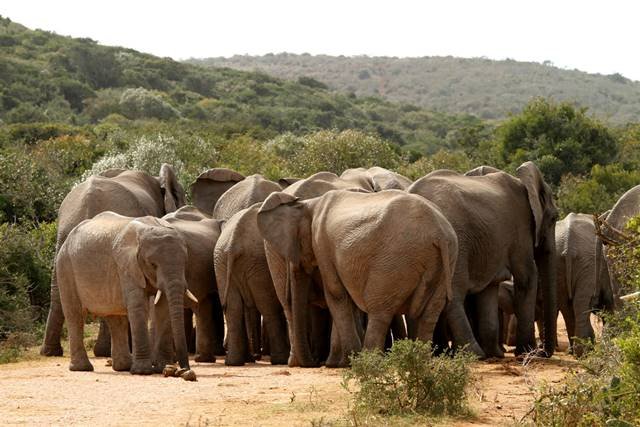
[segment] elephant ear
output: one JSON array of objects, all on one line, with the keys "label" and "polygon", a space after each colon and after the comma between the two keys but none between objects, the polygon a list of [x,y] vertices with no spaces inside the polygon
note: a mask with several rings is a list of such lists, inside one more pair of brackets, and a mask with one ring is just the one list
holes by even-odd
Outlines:
[{"label": "elephant ear", "polygon": [[164,199],[164,205],[165,213],[170,213],[185,205],[185,193],[183,188],[178,181],[173,167],[169,164],[163,163],[160,169],[160,173],[158,178]]},{"label": "elephant ear", "polygon": [[216,203],[220,196],[225,193],[228,189],[232,187],[238,182],[242,181],[245,177],[241,174],[232,170],[224,168],[214,168],[206,171],[199,175],[196,180],[190,186],[190,190],[193,204],[202,211],[212,215]]},{"label": "elephant ear", "polygon": [[262,236],[277,253],[281,256],[295,264],[299,262],[301,249],[299,239],[299,224],[303,214],[303,205],[298,202],[298,198],[289,194],[281,192],[277,192],[269,195],[262,205],[257,216],[257,222],[259,230]]},{"label": "elephant ear", "polygon": [[535,225],[535,248],[543,241],[545,230],[545,220],[555,222],[556,211],[551,192],[550,187],[546,184],[540,171],[533,162],[528,161],[519,166],[516,171],[516,176],[520,179],[521,183],[525,186],[530,207],[533,214]]},{"label": "elephant ear", "polygon": [[146,280],[139,261],[139,250],[138,227],[133,220],[123,230],[114,241],[113,250],[114,260],[117,266],[119,278],[121,282],[134,284],[139,287],[144,289],[146,286]]},{"label": "elephant ear", "polygon": [[490,166],[482,165],[484,166],[480,166],[468,171],[463,175],[468,176],[482,176],[493,173],[500,172],[502,172],[498,169]]}]

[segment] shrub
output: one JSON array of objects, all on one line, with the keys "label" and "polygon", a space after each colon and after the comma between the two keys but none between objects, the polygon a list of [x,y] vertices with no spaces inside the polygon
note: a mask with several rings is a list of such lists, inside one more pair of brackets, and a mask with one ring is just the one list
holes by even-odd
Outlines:
[{"label": "shrub", "polygon": [[142,88],[128,89],[123,92],[119,102],[121,112],[130,119],[147,118],[156,118],[162,120],[172,119],[180,116],[179,111],[163,99],[160,95]]},{"label": "shrub", "polygon": [[467,352],[459,352],[452,357],[444,356],[438,357],[434,355],[431,344],[419,341],[401,340],[394,344],[388,355],[378,351],[365,351],[351,357],[351,369],[344,371],[343,386],[354,395],[355,411],[367,414],[378,414],[386,416],[415,414],[426,415],[452,415],[467,412],[467,387],[471,378],[469,363],[474,359]]}]

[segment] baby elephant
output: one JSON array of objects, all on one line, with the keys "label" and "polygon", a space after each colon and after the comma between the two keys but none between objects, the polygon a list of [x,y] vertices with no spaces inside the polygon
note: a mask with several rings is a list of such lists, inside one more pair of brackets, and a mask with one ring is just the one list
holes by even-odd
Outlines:
[{"label": "baby elephant", "polygon": [[[74,228],[60,249],[56,259],[56,274],[69,335],[71,359],[70,371],[92,371],[93,367],[88,358],[83,342],[84,319],[87,312],[105,318],[109,325],[111,336],[113,369],[117,371],[129,370],[133,374],[149,374],[162,371],[165,361],[153,367],[147,323],[148,298],[160,290],[168,298],[168,309],[176,355],[182,372],[190,372],[184,379],[193,377],[193,372],[189,371],[189,365],[184,325],[184,295],[190,296],[185,279],[185,264],[187,257],[187,247],[180,235],[164,220],[150,216],[138,218],[125,217],[111,212],[104,212],[91,219],[84,221]],[[127,317],[131,326],[133,361],[129,352]]]}]

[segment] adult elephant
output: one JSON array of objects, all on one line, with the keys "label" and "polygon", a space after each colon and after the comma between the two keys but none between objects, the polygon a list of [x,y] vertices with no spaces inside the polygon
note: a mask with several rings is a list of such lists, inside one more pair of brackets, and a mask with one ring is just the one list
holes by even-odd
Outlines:
[{"label": "adult elephant", "polygon": [[352,182],[363,188],[367,188],[376,192],[391,189],[395,189],[404,190],[412,184],[411,180],[402,175],[384,168],[375,166],[367,169],[363,168],[346,169],[340,176],[344,180]]},{"label": "adult elephant", "polygon": [[191,200],[194,206],[206,213],[211,215],[218,199],[229,189],[239,182],[243,181],[246,178],[241,174],[232,170],[224,168],[213,168],[201,173],[190,186]]},{"label": "adult elephant", "polygon": [[[165,294],[168,305],[166,312],[157,315],[169,317],[177,359],[182,369],[189,370],[189,365],[183,315],[185,294],[193,298],[189,293],[185,277],[187,261],[187,245],[179,233],[164,220],[150,216],[138,218],[127,217],[111,212],[104,212],[91,219],[85,220],[72,230],[61,247],[56,259],[56,273],[63,310],[67,321],[71,354],[70,371],[92,371],[93,367],[88,358],[83,342],[84,317],[87,312],[106,318],[111,330],[113,370],[128,370],[133,374],[149,374],[162,371],[166,363],[173,363],[174,358],[166,360],[153,360],[147,326],[148,297],[157,291]],[[133,361],[129,352],[127,318],[131,326]]]},{"label": "adult elephant", "polygon": [[360,340],[353,304],[369,316],[364,341],[364,348],[383,350],[386,336],[394,316],[405,313],[417,321],[417,337],[425,341],[430,340],[438,317],[451,293],[451,279],[457,256],[457,240],[454,230],[435,205],[420,197],[395,190],[376,193],[363,193],[337,190],[310,200],[302,201],[287,193],[274,193],[265,200],[257,215],[258,228],[271,249],[284,259],[287,266],[286,279],[287,309],[292,313],[293,347],[300,366],[313,366],[318,363],[312,356],[308,339],[307,313],[311,282],[309,273],[317,267],[322,278],[322,290],[333,319],[337,340],[332,339],[331,352],[325,364],[329,367],[348,366],[348,354],[360,351],[363,344]]},{"label": "adult elephant", "polygon": [[[135,217],[148,215],[158,217],[174,211],[185,204],[185,193],[178,181],[173,168],[167,164],[162,164],[158,178],[151,176],[144,172],[119,169],[112,169],[90,177],[72,189],[62,202],[58,212],[58,222],[56,254],[73,228],[85,219],[89,219],[104,211],[111,211],[127,216]],[[55,264],[51,284],[51,301],[46,326],[44,340],[40,353],[46,356],[60,356],[63,352],[60,339],[64,318],[57,284]],[[110,352],[110,340],[103,323],[94,351],[96,356],[108,356]]]},{"label": "adult elephant", "polygon": [[[196,354],[195,361],[200,362],[215,362],[215,355],[224,353],[223,345],[224,335],[224,321],[215,279],[214,267],[211,255],[220,235],[222,221],[212,218],[193,206],[185,206],[174,212],[166,215],[162,219],[170,225],[186,244],[187,254],[185,270],[185,276],[188,288],[198,301],[195,311],[196,317]],[[170,323],[161,321],[158,325],[160,338],[170,336]],[[159,346],[166,355],[171,347],[171,342]]]},{"label": "adult elephant", "polygon": [[[233,317],[233,322],[228,321],[229,332],[227,336],[227,346],[233,348],[224,361],[229,365],[239,365],[247,361],[251,361],[260,356],[262,348],[262,339],[260,315],[273,312],[268,302],[269,292],[273,293],[273,288],[264,256],[264,249],[255,225],[250,222],[235,220],[223,225],[225,230],[221,236],[220,245],[216,246],[216,274],[218,278],[218,284],[228,318]],[[229,220],[237,213],[263,200],[273,192],[282,190],[282,186],[257,174],[250,176],[231,187],[218,199],[213,210],[214,218],[222,220]],[[235,300],[235,292],[242,290],[244,298]],[[232,289],[233,301],[228,300],[228,289]],[[272,361],[278,363],[278,354]],[[239,223],[243,224],[241,229],[236,229]],[[227,274],[220,274],[224,270]]]},{"label": "adult elephant", "polygon": [[[503,356],[498,337],[498,283],[513,276],[515,289],[515,311],[519,320],[515,354],[522,354],[536,347],[534,332],[534,317],[537,289],[540,281],[544,297],[545,354],[551,357],[555,348],[556,314],[555,243],[555,225],[557,213],[550,187],[544,181],[539,169],[530,161],[517,168],[515,177],[492,168],[479,172],[475,171],[468,176],[445,170],[435,171],[414,182],[406,191],[421,195],[437,205],[456,231],[459,242],[459,256],[453,280],[453,296],[445,310],[446,320],[457,346],[468,345],[468,349],[480,357]],[[475,294],[480,344],[475,338],[463,304],[468,294]]]},{"label": "adult elephant", "polygon": [[258,332],[260,324],[258,316],[262,315],[270,349],[271,364],[286,364],[289,356],[289,344],[284,313],[276,294],[269,270],[262,238],[259,232],[256,217],[262,203],[257,203],[233,215],[225,224],[214,251],[214,261],[218,287],[227,322],[227,356],[224,363],[233,366],[242,365],[247,361],[252,361],[260,345]]},{"label": "adult elephant", "polygon": [[575,355],[582,356],[584,349],[578,339],[585,339],[593,341],[594,335],[590,320],[590,313],[594,310],[600,308],[612,311],[614,302],[608,271],[604,271],[600,278],[596,274],[596,264],[602,260],[597,260],[596,248],[596,238],[594,222],[592,215],[570,213],[556,225],[558,308],[564,317],[571,346]]},{"label": "adult elephant", "polygon": [[[331,317],[328,313],[322,290],[322,278],[317,267],[309,271],[300,273],[308,276],[306,280],[310,280],[313,285],[308,297],[308,315],[311,326],[308,339],[310,340],[314,360],[322,361],[327,358],[329,351],[329,337],[331,333]],[[282,191],[301,200],[306,200],[321,196],[329,191],[339,189],[346,189],[360,191],[370,191],[354,184],[354,182],[345,180],[330,172],[319,172],[305,179],[297,181]],[[264,245],[265,253],[276,294],[284,311],[287,322],[290,343],[293,343],[293,318],[287,285],[287,279],[288,269],[284,258],[271,248],[269,242],[265,240]],[[288,366],[301,366],[292,347],[288,361]],[[262,241],[262,236],[257,237]]]},{"label": "adult elephant", "polygon": [[608,251],[608,246],[611,242],[615,242],[619,238],[615,230],[624,231],[627,223],[631,218],[640,215],[640,184],[630,189],[621,196],[609,212],[602,215],[601,217],[605,222],[607,226],[600,230],[600,234],[596,240],[596,274],[600,282],[609,277],[613,294],[613,307],[618,308],[621,303],[621,292],[620,285],[614,274],[611,273],[611,262],[607,255]]}]

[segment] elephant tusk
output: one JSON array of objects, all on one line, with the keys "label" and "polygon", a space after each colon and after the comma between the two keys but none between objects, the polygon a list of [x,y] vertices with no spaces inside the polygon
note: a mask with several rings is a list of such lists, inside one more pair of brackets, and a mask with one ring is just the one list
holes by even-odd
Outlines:
[{"label": "elephant tusk", "polygon": [[640,291],[632,293],[620,297],[620,299],[624,301],[636,299],[640,298]]},{"label": "elephant tusk", "polygon": [[162,295],[162,292],[159,288],[158,290],[155,297],[154,301],[154,305],[157,305]]},{"label": "elephant tusk", "polygon": [[186,296],[190,299],[197,304],[198,302],[197,298],[187,289],[185,291]]}]

